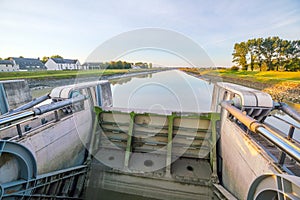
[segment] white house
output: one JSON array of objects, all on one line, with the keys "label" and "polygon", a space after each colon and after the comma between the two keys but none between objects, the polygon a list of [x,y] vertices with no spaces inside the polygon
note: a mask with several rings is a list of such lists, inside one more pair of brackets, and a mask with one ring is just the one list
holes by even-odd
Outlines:
[{"label": "white house", "polygon": [[68,70],[81,69],[81,67],[80,62],[76,59],[77,60],[73,59],[53,58],[50,58],[45,64],[48,70]]},{"label": "white house", "polygon": [[0,60],[0,72],[7,72],[18,71],[19,69],[19,65],[16,65],[15,61],[11,60]]},{"label": "white house", "polygon": [[82,69],[88,70],[101,69],[105,69],[107,67],[105,63],[101,62],[86,62],[82,65]]}]

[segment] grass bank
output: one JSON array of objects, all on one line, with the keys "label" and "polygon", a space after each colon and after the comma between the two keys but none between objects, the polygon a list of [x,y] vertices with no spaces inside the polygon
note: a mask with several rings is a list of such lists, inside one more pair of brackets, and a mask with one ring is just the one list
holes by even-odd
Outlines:
[{"label": "grass bank", "polygon": [[0,75],[0,80],[22,79],[64,79],[80,77],[91,77],[109,75],[120,74],[131,73],[147,71],[154,70],[158,70],[156,69],[109,69],[103,70],[105,69],[101,70],[65,70],[59,71],[61,70],[55,71],[29,71],[7,72],[1,72]]},{"label": "grass bank", "polygon": [[236,71],[221,69],[223,70],[210,70],[204,71],[204,74],[232,78],[250,80],[255,82],[266,83],[275,84],[285,82],[300,83],[300,72],[288,72],[268,71],[261,72],[257,71]]},{"label": "grass bank", "polygon": [[233,71],[229,69],[216,70],[198,69],[192,69],[184,68],[180,70],[208,79],[229,82],[261,90],[270,94],[274,100],[281,101],[290,101],[296,103],[300,103],[300,72],[287,72],[267,71],[263,72],[255,71]]}]

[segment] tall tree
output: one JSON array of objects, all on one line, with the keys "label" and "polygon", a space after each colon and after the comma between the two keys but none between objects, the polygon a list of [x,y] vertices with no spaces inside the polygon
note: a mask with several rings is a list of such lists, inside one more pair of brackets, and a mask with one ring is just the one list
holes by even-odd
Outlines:
[{"label": "tall tree", "polygon": [[45,56],[44,56],[41,61],[44,63],[46,63],[48,61],[49,57]]},{"label": "tall tree", "polygon": [[52,55],[51,58],[62,58],[63,60],[63,57],[59,55]]},{"label": "tall tree", "polygon": [[242,43],[236,43],[234,46],[234,51],[232,55],[233,55],[233,62],[234,62],[239,66],[241,66],[242,70],[247,70],[247,61],[246,57],[247,53],[247,46],[245,42],[240,42]]},{"label": "tall tree", "polygon": [[287,65],[285,67],[286,70],[289,71],[296,71],[300,70],[300,40],[296,40],[298,41],[291,41],[290,44],[289,48],[287,50],[287,58],[288,56]]},{"label": "tall tree", "polygon": [[286,60],[288,59],[287,56],[287,51],[289,47],[290,49],[290,43],[289,41],[280,39],[278,42],[278,47],[276,51],[276,71],[283,70],[285,68]]},{"label": "tall tree", "polygon": [[251,71],[255,70],[254,69],[254,65],[256,58],[256,54],[257,50],[256,50],[257,48],[256,43],[256,39],[249,39],[246,44],[247,48],[247,51],[249,55],[249,59],[250,63],[249,63]]},{"label": "tall tree", "polygon": [[262,47],[263,38],[259,38],[257,39],[256,40],[256,47],[255,51],[256,57],[258,63],[259,69],[259,71],[262,71],[263,64],[263,60]]},{"label": "tall tree", "polygon": [[268,68],[267,70],[270,71],[270,70],[274,70],[274,66],[272,61],[275,55],[276,50],[278,47],[278,43],[279,37],[269,37],[265,39],[264,39],[262,43],[262,52],[261,52],[263,55]]}]

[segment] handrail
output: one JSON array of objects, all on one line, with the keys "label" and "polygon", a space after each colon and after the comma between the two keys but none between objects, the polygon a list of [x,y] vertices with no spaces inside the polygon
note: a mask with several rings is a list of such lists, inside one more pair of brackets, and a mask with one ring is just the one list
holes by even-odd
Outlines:
[{"label": "handrail", "polygon": [[28,111],[27,111],[15,114],[16,115],[10,115],[6,117],[0,119],[0,126],[3,125],[28,117],[32,116],[41,115],[47,112],[48,112],[59,109],[60,108],[71,105],[71,104],[83,101],[87,98],[86,97],[82,95],[83,96],[78,96],[71,99],[66,99],[66,100],[53,103],[41,106],[33,109],[34,110]]},{"label": "handrail", "polygon": [[32,101],[17,108],[10,111],[6,114],[3,114],[5,115],[3,116],[8,115],[22,111],[26,110],[35,106],[36,105],[37,105],[42,102],[48,99],[50,99],[50,98],[49,94],[46,94],[46,95],[33,99]]},{"label": "handrail", "polygon": [[296,129],[300,129],[300,126],[298,126],[290,122],[275,115],[268,115],[275,118],[287,124],[296,128]]},{"label": "handrail", "polygon": [[260,123],[256,120],[244,114],[243,112],[232,105],[233,101],[222,101],[221,104],[222,108],[226,109],[227,111],[245,125],[250,130],[255,133],[261,134],[262,135],[271,142],[284,152],[294,159],[295,160],[300,163],[300,149],[293,145],[292,145],[287,141],[282,138],[278,135],[276,135],[267,130],[264,125]]},{"label": "handrail", "polygon": [[300,115],[297,111],[293,109],[285,103],[281,102],[279,103],[274,103],[275,107],[280,110],[281,110],[288,115],[298,122],[300,123]]}]

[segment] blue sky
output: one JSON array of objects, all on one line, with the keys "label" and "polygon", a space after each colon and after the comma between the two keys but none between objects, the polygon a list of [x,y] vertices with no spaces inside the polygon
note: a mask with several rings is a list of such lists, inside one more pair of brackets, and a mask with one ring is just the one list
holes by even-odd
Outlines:
[{"label": "blue sky", "polygon": [[[66,58],[78,58],[82,63],[93,50],[104,42],[119,34],[136,29],[153,27],[175,31],[191,39],[205,50],[216,66],[231,66],[233,46],[235,42],[245,41],[250,38],[257,37],[278,36],[284,39],[295,40],[300,40],[300,0],[278,0],[268,1],[264,0],[242,1],[229,0],[219,1],[201,1],[158,0],[104,1],[64,0],[0,0],[0,57],[4,58],[11,56],[38,57],[48,56],[59,54]],[[136,60],[143,59],[141,52]],[[146,61],[152,61],[149,57],[145,56]],[[129,57],[130,62],[134,60],[134,56]],[[167,59],[164,64],[168,63]]]}]

